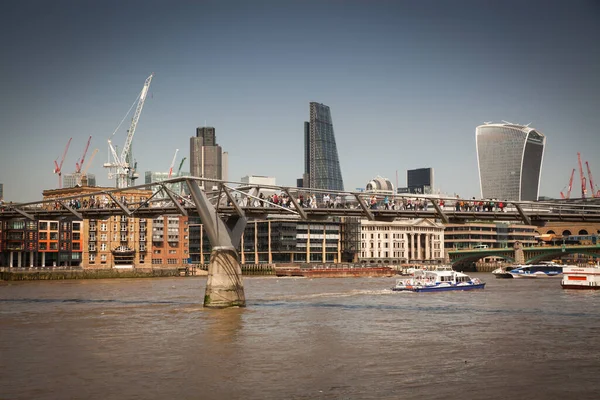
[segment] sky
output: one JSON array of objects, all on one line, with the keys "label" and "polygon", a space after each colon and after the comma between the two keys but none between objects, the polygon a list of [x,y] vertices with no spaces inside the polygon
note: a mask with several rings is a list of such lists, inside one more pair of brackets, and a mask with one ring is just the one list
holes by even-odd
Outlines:
[{"label": "sky", "polygon": [[[600,4],[594,0],[552,1],[488,1],[484,0],[358,1],[313,0],[295,1],[112,1],[20,1],[0,3],[0,177],[6,201],[41,201],[43,190],[58,188],[58,176],[53,173],[54,161],[59,160],[70,137],[72,141],[63,165],[63,173],[73,173],[89,136],[93,136],[87,158],[95,147],[99,149],[88,172],[94,173],[100,186],[114,186],[102,164],[108,161],[108,141],[139,93],[147,76],[155,73],[133,140],[133,152],[142,178],[145,171],[168,171],[176,149],[180,149],[175,166],[187,155],[183,170],[189,172],[189,142],[197,126],[215,126],[218,144],[229,153],[229,179],[236,181],[247,175],[275,176],[277,184],[294,186],[303,173],[303,124],[309,117],[309,101],[330,105],[345,190],[361,188],[378,174],[401,186],[406,186],[406,170],[433,166],[437,191],[469,197],[480,195],[474,128],[487,121],[529,124],[547,136],[540,195],[556,197],[566,188],[572,169],[576,168],[572,197],[580,195],[577,152],[600,180]],[[124,145],[131,114],[112,139],[119,148]]]}]

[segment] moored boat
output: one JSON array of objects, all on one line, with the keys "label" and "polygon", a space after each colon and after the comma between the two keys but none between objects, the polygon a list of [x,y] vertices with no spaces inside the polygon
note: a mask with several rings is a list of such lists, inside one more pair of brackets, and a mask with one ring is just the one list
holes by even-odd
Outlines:
[{"label": "moored boat", "polygon": [[413,277],[406,279],[398,279],[395,286],[391,289],[394,291],[432,292],[442,291],[463,290],[483,289],[486,284],[477,278],[472,278],[468,275],[461,272],[450,270],[435,270],[431,271],[423,270],[419,270],[414,273]]},{"label": "moored boat", "polygon": [[563,268],[563,278],[561,283],[562,288],[567,289],[596,290],[600,290],[600,265],[596,265],[591,267],[581,267],[571,266]]}]

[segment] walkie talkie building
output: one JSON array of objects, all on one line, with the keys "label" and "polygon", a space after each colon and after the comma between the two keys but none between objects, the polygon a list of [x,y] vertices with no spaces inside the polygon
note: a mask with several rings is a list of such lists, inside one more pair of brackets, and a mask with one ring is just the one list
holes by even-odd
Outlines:
[{"label": "walkie talkie building", "polygon": [[332,122],[330,108],[322,103],[310,102],[310,122],[305,122],[305,172],[303,178],[303,186],[312,188],[343,191],[344,188],[334,132]]},{"label": "walkie talkie building", "polygon": [[476,128],[476,144],[478,161],[481,195],[485,199],[512,200],[517,201],[526,200],[533,201],[538,200],[544,150],[546,138],[543,134],[528,126],[509,123],[496,124],[492,123],[487,123]]}]

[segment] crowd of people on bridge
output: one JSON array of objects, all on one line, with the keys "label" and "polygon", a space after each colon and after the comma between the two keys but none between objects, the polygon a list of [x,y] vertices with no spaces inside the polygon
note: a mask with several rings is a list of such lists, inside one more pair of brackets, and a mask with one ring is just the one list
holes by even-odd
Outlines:
[{"label": "crowd of people on bridge", "polygon": [[[441,210],[460,212],[505,212],[506,202],[497,199],[479,200],[474,198],[467,200],[456,196],[456,200],[447,203],[447,199],[440,198],[400,197],[389,195],[365,194],[361,196],[367,208],[374,210],[421,211],[429,211],[431,203],[435,201]],[[274,193],[267,196],[261,191],[257,197],[235,194],[233,199],[240,207],[277,207],[295,209],[295,202],[299,207],[313,209],[317,208],[350,209],[360,208],[361,206],[354,196],[343,196],[339,193],[331,194],[299,193],[292,199],[286,192]],[[111,197],[105,194],[99,194],[78,198],[69,199],[64,201],[54,200],[37,206],[47,210],[63,210],[65,206],[74,210],[87,209],[95,209],[118,208],[119,206]],[[172,207],[171,199],[153,199],[149,201],[145,198],[136,201],[123,195],[118,199],[122,205],[131,209],[139,207]],[[190,195],[179,196],[179,204],[185,207],[193,207],[194,205]],[[231,206],[232,199],[223,199],[221,204]],[[0,209],[5,211],[6,205],[2,201]]]}]

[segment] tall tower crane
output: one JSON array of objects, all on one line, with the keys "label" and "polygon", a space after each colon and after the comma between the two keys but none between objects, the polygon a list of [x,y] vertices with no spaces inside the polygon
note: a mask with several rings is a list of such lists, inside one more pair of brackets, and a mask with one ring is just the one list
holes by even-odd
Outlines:
[{"label": "tall tower crane", "polygon": [[88,140],[84,151],[82,156],[80,160],[76,162],[76,167],[75,171],[77,174],[81,173],[81,169],[83,165],[92,137],[91,135]]},{"label": "tall tower crane", "polygon": [[582,165],[580,153],[579,152],[577,153],[578,157],[578,161],[580,173],[581,187],[581,198],[584,199],[586,198],[587,189],[586,180],[583,170]]},{"label": "tall tower crane", "polygon": [[597,198],[595,197],[600,197],[600,190],[596,191],[596,188],[593,182],[593,179],[591,169],[590,169],[588,161],[585,162],[586,165],[588,176],[589,181],[591,190],[592,197]]},{"label": "tall tower crane", "polygon": [[[183,165],[186,159],[186,157],[183,157],[180,163],[177,171],[176,176],[180,176]],[[179,185],[179,189],[180,195],[183,195],[184,191],[184,187],[187,186],[183,183],[185,182],[180,182]]]},{"label": "tall tower crane", "polygon": [[575,170],[576,169],[573,169],[571,174],[566,195],[561,191],[560,194],[562,199],[569,199],[570,197],[572,186]]},{"label": "tall tower crane", "polygon": [[87,163],[84,168],[80,173],[79,178],[79,185],[83,186],[87,186],[88,183],[87,172],[94,158],[94,157],[98,151],[98,149],[95,149],[92,153]]},{"label": "tall tower crane", "polygon": [[168,179],[170,179],[171,178],[174,166],[177,154],[179,150],[180,149],[176,149],[175,153],[170,166],[168,175]]},{"label": "tall tower crane", "polygon": [[153,75],[153,72],[145,81],[144,85],[140,93],[136,109],[133,117],[131,123],[125,143],[119,156],[112,144],[112,138],[116,132],[116,130],[108,141],[109,149],[112,156],[112,162],[105,163],[104,167],[110,169],[108,174],[109,180],[116,176],[116,184],[117,188],[124,188],[129,186],[136,177],[134,165],[131,165],[132,161],[130,151],[137,124],[139,120]]},{"label": "tall tower crane", "polygon": [[180,176],[181,170],[186,159],[186,157],[183,157],[183,158],[180,163],[178,168],[176,176]]},{"label": "tall tower crane", "polygon": [[54,161],[54,165],[55,167],[53,172],[58,175],[58,189],[62,188],[62,168],[68,149],[72,139],[70,137],[61,158],[60,164],[57,163],[58,158]]}]

